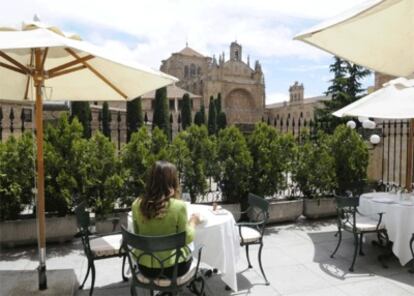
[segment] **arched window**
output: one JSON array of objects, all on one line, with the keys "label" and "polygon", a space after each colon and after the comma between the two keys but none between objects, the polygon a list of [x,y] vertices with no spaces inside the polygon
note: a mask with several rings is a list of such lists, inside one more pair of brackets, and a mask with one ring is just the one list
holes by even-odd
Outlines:
[{"label": "arched window", "polygon": [[301,112],[300,115],[301,118],[303,118],[303,112]]},{"label": "arched window", "polygon": [[195,83],[193,83],[193,93],[195,93],[196,95],[197,91],[197,84]]},{"label": "arched window", "polygon": [[197,70],[197,75],[200,76],[201,74],[201,67],[199,66]]},{"label": "arched window", "polygon": [[191,77],[194,77],[196,73],[196,66],[193,64],[191,64],[190,67],[190,73]]},{"label": "arched window", "polygon": [[187,78],[189,74],[189,69],[187,65],[184,67],[184,77]]}]

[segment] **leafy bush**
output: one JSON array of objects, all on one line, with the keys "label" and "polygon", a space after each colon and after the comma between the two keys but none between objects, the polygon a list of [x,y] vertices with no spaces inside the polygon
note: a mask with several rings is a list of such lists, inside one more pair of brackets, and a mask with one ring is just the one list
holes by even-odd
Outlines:
[{"label": "leafy bush", "polygon": [[329,136],[321,132],[318,136],[316,141],[310,138],[308,134],[304,135],[302,145],[298,147],[298,152],[294,167],[293,168],[293,181],[297,183],[298,186],[305,198],[312,198],[332,196],[336,185],[335,164],[335,160],[331,152],[329,144]]},{"label": "leafy bush", "polygon": [[281,135],[272,127],[264,123],[257,123],[253,132],[248,138],[248,144],[253,163],[250,173],[250,191],[262,196],[273,196],[278,190],[285,189],[286,185],[286,174],[290,168],[290,164],[296,145],[292,136],[288,134]]},{"label": "leafy bush", "polygon": [[167,137],[163,131],[157,127],[155,127],[151,134],[146,127],[142,127],[137,132],[132,134],[130,141],[124,148],[121,155],[121,162],[122,166],[126,171],[127,178],[126,183],[126,205],[138,196],[144,194],[145,190],[145,185],[147,177],[147,171],[153,164],[156,160],[167,159],[168,157],[168,141]]},{"label": "leafy bush", "polygon": [[362,192],[367,180],[367,170],[369,158],[368,148],[365,142],[362,138],[356,131],[346,127],[345,125],[340,125],[335,130],[330,144],[331,148],[331,152],[335,160],[335,165],[337,188],[339,194],[343,194],[347,191],[350,191],[354,194],[358,194]]},{"label": "leafy bush", "polygon": [[120,174],[120,165],[119,160],[116,156],[116,152],[115,145],[106,137],[102,133],[98,132],[88,141],[83,140],[76,143],[74,148],[79,166],[79,172],[82,179],[82,191],[80,194],[82,199],[87,201],[90,207],[99,215],[105,215],[113,211],[115,202],[122,192],[124,184],[124,180]]},{"label": "leafy bush", "polygon": [[34,143],[32,135],[29,133],[24,134],[18,139],[11,137],[4,143],[0,143],[0,220],[16,219],[19,214],[24,208],[24,207],[33,203],[33,195],[32,190],[35,186],[34,171],[35,171],[34,164],[34,151],[33,147]]},{"label": "leafy bush", "polygon": [[171,147],[171,151],[182,151],[185,155],[171,157],[171,160],[176,163],[177,167],[181,170],[182,181],[184,185],[184,190],[189,192],[191,197],[192,202],[195,202],[198,195],[205,193],[207,186],[206,178],[207,178],[209,165],[214,159],[214,142],[209,138],[207,129],[205,125],[199,126],[193,125],[178,134]]},{"label": "leafy bush", "polygon": [[83,164],[79,156],[81,152],[77,151],[80,141],[87,141],[82,138],[83,134],[83,130],[82,126],[76,118],[69,122],[67,114],[64,113],[59,119],[55,127],[50,124],[46,126],[44,140],[45,180],[45,207],[47,212],[56,212],[60,215],[66,215],[70,210],[73,204],[74,199],[78,198],[82,192],[82,185],[84,181],[83,176],[80,172]]},{"label": "leafy bush", "polygon": [[217,140],[217,164],[218,168],[216,174],[216,180],[218,181],[221,188],[224,199],[227,202],[241,202],[245,201],[249,190],[249,173],[251,170],[253,163],[252,158],[250,154],[244,137],[237,127],[232,126],[220,131]]}]

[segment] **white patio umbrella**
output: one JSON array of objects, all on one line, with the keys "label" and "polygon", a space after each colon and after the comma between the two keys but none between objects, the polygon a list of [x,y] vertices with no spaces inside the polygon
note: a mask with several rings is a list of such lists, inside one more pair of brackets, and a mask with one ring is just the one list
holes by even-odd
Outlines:
[{"label": "white patio umbrella", "polygon": [[407,76],[414,73],[414,0],[369,0],[347,12],[313,27],[295,36],[294,39],[302,41],[347,60],[379,72],[395,76]]},{"label": "white patio umbrella", "polygon": [[351,116],[356,116],[377,118],[386,119],[409,119],[414,118],[414,79],[398,78],[384,84],[384,87],[358,100],[335,112],[332,114],[338,117]]},{"label": "white patio umbrella", "polygon": [[[406,77],[414,73],[414,0],[370,0],[337,17],[322,23],[297,35],[294,39],[302,41],[349,61],[366,67],[379,72],[395,76],[401,76]],[[414,119],[411,119],[407,158],[407,177],[406,182],[408,189],[412,189],[412,178],[414,134]]]},{"label": "white patio umbrella", "polygon": [[37,144],[37,216],[38,220],[39,272],[39,289],[47,289],[46,270],[44,191],[43,135],[42,100],[104,101],[126,101],[158,88],[174,83],[177,79],[173,77],[137,64],[88,43],[75,36],[67,37],[57,27],[49,27],[37,22],[23,25],[21,30],[0,27],[0,99],[10,99],[28,101],[35,101],[36,113],[35,117]]}]

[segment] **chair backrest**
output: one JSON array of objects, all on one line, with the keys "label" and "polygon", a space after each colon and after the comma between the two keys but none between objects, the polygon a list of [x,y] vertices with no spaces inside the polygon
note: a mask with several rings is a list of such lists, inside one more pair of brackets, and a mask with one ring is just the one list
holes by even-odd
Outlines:
[{"label": "chair backrest", "polygon": [[355,230],[356,224],[356,218],[357,208],[359,205],[359,197],[348,197],[336,196],[336,203],[338,219],[338,224],[349,223],[353,225],[354,230]]},{"label": "chair backrest", "polygon": [[248,198],[249,209],[248,211],[249,219],[254,222],[262,222],[258,225],[258,229],[261,233],[263,235],[267,222],[269,218],[269,202],[263,198],[259,196],[252,193],[249,193]]},{"label": "chair backrest", "polygon": [[[128,259],[135,284],[139,273],[139,268],[136,263],[138,263],[146,256],[150,257],[153,261],[158,263],[160,271],[154,278],[149,278],[150,284],[154,287],[156,287],[154,280],[159,279],[168,278],[171,282],[171,287],[177,287],[177,279],[178,265],[180,257],[183,256],[182,249],[187,247],[185,242],[186,236],[186,232],[163,236],[146,236],[132,233],[126,230],[124,226],[121,226],[123,241],[122,247],[127,253]],[[173,276],[170,278],[164,275],[164,263],[174,257],[174,265]],[[166,258],[160,258],[157,252],[163,252],[165,251],[174,251]],[[138,256],[134,251],[135,250],[139,251]]]}]

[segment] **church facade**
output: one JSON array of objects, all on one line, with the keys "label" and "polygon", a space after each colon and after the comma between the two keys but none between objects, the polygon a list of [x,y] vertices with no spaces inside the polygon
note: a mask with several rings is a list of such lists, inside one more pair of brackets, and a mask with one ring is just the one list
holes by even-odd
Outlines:
[{"label": "church facade", "polygon": [[229,124],[253,124],[261,120],[264,114],[265,106],[265,88],[264,77],[260,63],[256,61],[253,68],[250,65],[250,61],[248,56],[246,63],[242,58],[242,46],[236,42],[232,42],[230,46],[230,57],[227,61],[224,53],[221,54],[217,60],[215,56],[211,57],[205,56],[187,46],[179,52],[173,54],[167,59],[162,61],[160,70],[181,79],[176,85],[195,94],[202,96],[204,105],[208,109],[210,96],[216,97],[220,92],[222,99],[222,108],[227,116],[227,120]]}]

